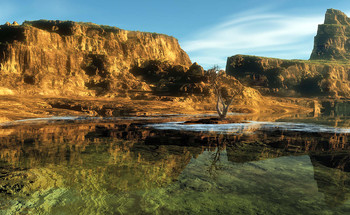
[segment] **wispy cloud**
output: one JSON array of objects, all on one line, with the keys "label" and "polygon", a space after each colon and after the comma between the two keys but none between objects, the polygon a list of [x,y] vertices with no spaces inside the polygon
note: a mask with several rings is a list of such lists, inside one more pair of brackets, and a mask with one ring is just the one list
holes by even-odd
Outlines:
[{"label": "wispy cloud", "polygon": [[272,57],[287,58],[308,58],[312,51],[313,39],[317,31],[317,25],[323,22],[323,16],[309,16],[287,15],[275,13],[269,13],[261,11],[250,11],[229,18],[225,21],[216,25],[200,31],[181,43],[184,50],[188,52],[192,60],[198,62],[206,67],[210,67],[214,64],[218,64],[224,68],[227,57],[236,54],[243,54],[260,55]]}]

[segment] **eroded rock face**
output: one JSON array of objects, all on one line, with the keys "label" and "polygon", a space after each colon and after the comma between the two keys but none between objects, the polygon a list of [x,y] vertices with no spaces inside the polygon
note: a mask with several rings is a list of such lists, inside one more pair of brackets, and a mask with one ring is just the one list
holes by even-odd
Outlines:
[{"label": "eroded rock face", "polygon": [[342,64],[296,60],[285,60],[252,56],[237,55],[228,58],[227,62],[226,71],[228,74],[234,76],[244,84],[259,89],[260,92],[267,94],[272,94],[286,96],[315,96],[350,97],[350,65]]},{"label": "eroded rock face", "polygon": [[342,12],[338,10],[332,9],[328,9],[326,13],[325,18],[324,24],[319,25],[317,34],[315,37],[314,48],[310,58],[310,60],[320,60],[318,59],[327,60],[350,60],[350,19],[347,15]]},{"label": "eroded rock face", "polygon": [[284,96],[318,96],[343,97],[350,98],[350,66],[347,62],[350,58],[350,19],[341,11],[332,9],[328,9],[325,16],[325,20],[324,24],[319,25],[317,36],[315,38],[315,45],[309,61],[301,60],[286,60],[253,56],[236,55],[228,58],[226,68],[226,72],[240,80],[244,84],[258,89],[264,94]]},{"label": "eroded rock face", "polygon": [[257,107],[263,102],[263,98],[258,91],[243,85],[234,77],[224,74],[218,75],[215,71],[205,70],[198,64],[194,62],[188,69],[178,65],[172,65],[167,62],[157,61],[152,60],[144,63],[143,65],[135,67],[131,70],[131,73],[143,80],[148,84],[155,95],[171,96],[195,99],[202,107],[205,102],[211,103],[214,108],[218,99],[214,88],[214,78],[218,79],[219,84],[222,89],[222,96],[233,97],[235,98],[236,103]]},{"label": "eroded rock face", "polygon": [[317,36],[315,38],[315,45],[309,61],[305,60],[287,60],[254,56],[238,55],[228,57],[226,67],[226,72],[236,78],[244,84],[255,88],[264,94],[283,96],[324,96],[336,98],[341,97],[350,98],[350,65],[347,60],[350,60],[350,19],[341,11],[332,9],[328,9],[325,16],[325,20],[324,24],[319,25]]},{"label": "eroded rock face", "polygon": [[129,90],[149,90],[149,86],[141,80],[137,79],[129,70],[134,66],[150,60],[159,59],[174,64],[189,67],[191,62],[188,56],[180,47],[177,40],[170,36],[152,33],[147,33],[123,30],[115,27],[97,25],[90,23],[79,23],[68,21],[42,21],[24,22],[21,26],[7,25],[0,26],[0,87],[8,89],[18,94],[67,95],[79,95],[104,96],[123,95]]}]

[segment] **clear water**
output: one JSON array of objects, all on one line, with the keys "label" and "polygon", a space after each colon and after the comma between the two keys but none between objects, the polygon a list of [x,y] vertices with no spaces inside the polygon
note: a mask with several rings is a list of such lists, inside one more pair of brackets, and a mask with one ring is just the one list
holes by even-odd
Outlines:
[{"label": "clear water", "polygon": [[187,125],[179,123],[154,123],[127,118],[105,122],[94,120],[77,120],[69,118],[47,123],[5,125],[0,131],[0,214],[350,214],[350,149],[348,137],[348,128],[315,123],[314,120],[298,122],[253,122],[222,125]]},{"label": "clear water", "polygon": [[345,133],[350,133],[350,128],[336,127],[328,126],[319,124],[309,123],[283,122],[274,122],[252,121],[248,121],[241,123],[217,124],[184,124],[184,122],[173,122],[154,124],[149,124],[145,127],[149,127],[162,130],[178,130],[187,131],[206,132],[210,132],[230,134],[247,134],[252,133],[255,131],[271,131],[276,130],[295,131],[313,133],[334,133],[338,134]]}]

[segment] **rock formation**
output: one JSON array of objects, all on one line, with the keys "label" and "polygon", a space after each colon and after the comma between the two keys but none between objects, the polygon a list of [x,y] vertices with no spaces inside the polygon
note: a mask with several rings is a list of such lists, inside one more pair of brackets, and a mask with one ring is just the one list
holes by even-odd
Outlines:
[{"label": "rock formation", "polygon": [[189,57],[180,47],[176,39],[166,35],[123,30],[115,27],[68,21],[50,21],[41,20],[26,22],[19,26],[14,24],[0,26],[0,87],[19,94],[64,95],[80,95],[105,96],[122,95],[131,90],[149,90],[148,85],[134,77],[129,71],[133,66],[141,64],[149,60],[159,60],[187,67],[191,65]]},{"label": "rock formation", "polygon": [[324,63],[299,60],[285,60],[252,56],[237,55],[228,58],[227,62],[226,71],[228,74],[238,78],[242,83],[256,88],[265,94],[274,94],[288,96],[330,96],[335,97],[339,96],[344,97],[350,97],[350,78],[349,73],[350,69],[350,65],[322,62]]},{"label": "rock formation", "polygon": [[[31,117],[42,117],[46,115],[74,115],[87,114],[93,116],[119,116],[128,114],[145,115],[152,113],[169,113],[170,110],[177,113],[192,112],[198,110],[215,110],[216,98],[208,72],[196,63],[192,64],[188,56],[181,48],[175,38],[166,35],[123,30],[119,28],[89,23],[80,23],[69,21],[54,21],[40,20],[38,21],[25,21],[22,25],[12,24],[0,25],[0,91],[1,101],[0,122]],[[243,86],[236,78],[224,75],[225,87],[229,93],[238,90],[232,110],[242,112],[267,111],[272,110],[277,112],[288,108],[295,109],[300,107],[280,105],[274,101],[262,97],[257,90]]]},{"label": "rock formation", "polygon": [[325,18],[324,24],[319,25],[317,34],[315,37],[314,48],[311,55],[310,60],[320,60],[318,59],[327,60],[350,60],[350,19],[342,12],[338,10],[332,9],[328,9],[326,13]]},{"label": "rock formation", "polygon": [[[141,67],[134,67],[131,71],[131,73],[143,80],[148,84],[153,92],[158,95],[188,97],[197,101],[202,108],[205,102],[209,105],[210,109],[216,106],[217,96],[213,86],[213,78],[219,78],[219,75],[210,70],[206,71],[199,65],[195,63],[190,66],[188,70],[181,66],[177,65],[172,65],[168,63],[159,61],[149,61]],[[234,77],[221,74],[220,77],[220,85],[223,89],[223,96],[226,95],[234,98],[236,104],[247,105],[251,107],[259,107],[264,100],[258,91],[243,85]]]},{"label": "rock formation", "polygon": [[226,72],[240,80],[244,84],[256,88],[264,94],[284,96],[329,96],[334,98],[341,97],[350,97],[350,65],[346,62],[350,57],[350,27],[350,18],[340,11],[332,9],[328,9],[326,15],[325,20],[325,24],[319,25],[317,36],[315,38],[315,46],[309,61],[305,60],[285,60],[253,56],[236,55],[228,58],[226,68]]}]

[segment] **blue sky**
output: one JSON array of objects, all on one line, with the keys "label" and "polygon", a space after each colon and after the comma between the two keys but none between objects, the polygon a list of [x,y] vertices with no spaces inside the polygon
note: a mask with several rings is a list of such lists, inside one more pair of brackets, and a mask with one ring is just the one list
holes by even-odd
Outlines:
[{"label": "blue sky", "polygon": [[124,29],[163,33],[176,37],[193,62],[197,62],[207,68],[217,64],[224,69],[227,57],[237,54],[244,54],[291,59],[309,59],[313,46],[313,38],[316,34],[318,24],[324,23],[324,14],[327,8],[340,9],[350,16],[350,4],[348,0],[264,0],[218,0],[214,1],[202,0],[136,0],[132,1],[106,0],[49,0],[0,0],[0,23],[16,21],[20,23],[25,20],[52,19],[82,21],[114,26]]}]

